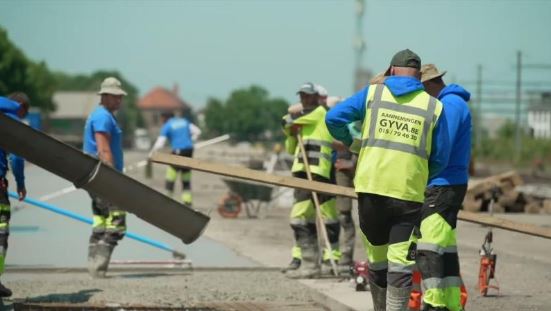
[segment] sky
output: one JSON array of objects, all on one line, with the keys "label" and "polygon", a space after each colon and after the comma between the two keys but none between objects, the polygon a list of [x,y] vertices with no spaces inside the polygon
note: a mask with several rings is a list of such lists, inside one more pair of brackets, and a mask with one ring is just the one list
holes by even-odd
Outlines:
[{"label": "sky", "polygon": [[[350,96],[353,92],[354,52],[353,47],[356,25],[354,0],[256,0],[150,1],[0,0],[0,27],[7,29],[10,39],[32,59],[46,61],[51,69],[74,73],[90,73],[100,69],[116,69],[136,85],[142,95],[155,86],[171,87],[177,82],[182,97],[197,107],[203,106],[209,97],[226,98],[232,90],[254,84],[262,85],[275,97],[281,97],[291,102],[297,101],[296,90],[304,81],[313,81],[326,87],[331,95]],[[548,64],[548,69],[523,68],[523,79],[529,86],[537,82],[551,89],[551,1],[541,0],[431,0],[404,1],[396,0],[367,0],[362,25],[366,46],[362,65],[376,72],[385,70],[394,52],[408,48],[418,53],[424,63],[435,63],[440,69],[448,71],[446,79],[465,83],[466,87],[474,92],[477,64],[483,65],[483,80],[490,86],[497,83],[503,86],[498,92],[514,92],[516,52],[522,50],[524,64]]]}]

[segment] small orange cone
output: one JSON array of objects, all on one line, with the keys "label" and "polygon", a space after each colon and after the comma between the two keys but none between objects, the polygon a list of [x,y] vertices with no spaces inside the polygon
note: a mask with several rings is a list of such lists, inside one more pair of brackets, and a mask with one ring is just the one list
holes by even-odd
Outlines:
[{"label": "small orange cone", "polygon": [[414,271],[412,277],[412,289],[408,305],[409,310],[421,310],[422,291],[421,290],[421,273],[418,271]]}]

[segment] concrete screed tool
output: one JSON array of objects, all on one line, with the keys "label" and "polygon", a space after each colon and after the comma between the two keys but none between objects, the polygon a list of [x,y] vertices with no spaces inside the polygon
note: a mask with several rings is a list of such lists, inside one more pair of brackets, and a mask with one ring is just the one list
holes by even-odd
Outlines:
[{"label": "concrete screed tool", "polygon": [[61,142],[20,122],[12,119],[0,112],[0,147],[10,152],[18,155],[52,173],[70,181],[78,188],[82,188],[111,202],[122,209],[132,213],[147,222],[181,239],[184,243],[188,244],[196,240],[204,230],[210,218],[205,215],[182,204],[129,177],[102,163],[96,158],[85,154],[79,150]]}]

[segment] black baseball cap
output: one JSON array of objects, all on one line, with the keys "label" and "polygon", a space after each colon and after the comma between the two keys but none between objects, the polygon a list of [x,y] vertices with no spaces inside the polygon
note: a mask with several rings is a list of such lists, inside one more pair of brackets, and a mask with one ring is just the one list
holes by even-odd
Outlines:
[{"label": "black baseball cap", "polygon": [[392,66],[401,67],[406,67],[415,68],[420,70],[421,66],[421,60],[419,56],[415,53],[409,49],[405,49],[396,53],[393,57],[387,70],[385,71],[384,76],[390,76],[390,69]]},{"label": "black baseball cap", "polygon": [[396,53],[393,57],[391,61],[390,66],[405,67],[407,67],[419,69],[421,68],[421,60],[419,56],[415,53],[409,49],[405,49]]}]

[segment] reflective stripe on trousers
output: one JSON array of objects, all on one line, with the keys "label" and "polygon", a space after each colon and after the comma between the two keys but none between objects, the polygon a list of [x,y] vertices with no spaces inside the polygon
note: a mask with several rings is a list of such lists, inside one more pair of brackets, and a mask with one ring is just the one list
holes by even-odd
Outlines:
[{"label": "reflective stripe on trousers", "polygon": [[459,257],[457,251],[456,230],[457,214],[466,190],[466,184],[456,186],[440,186],[427,189],[426,194],[426,201],[423,207],[423,218],[421,222],[421,238],[418,243],[417,264],[422,276],[423,300],[426,305],[445,308],[452,311],[464,310],[461,304],[461,288],[463,284],[460,274]]}]

